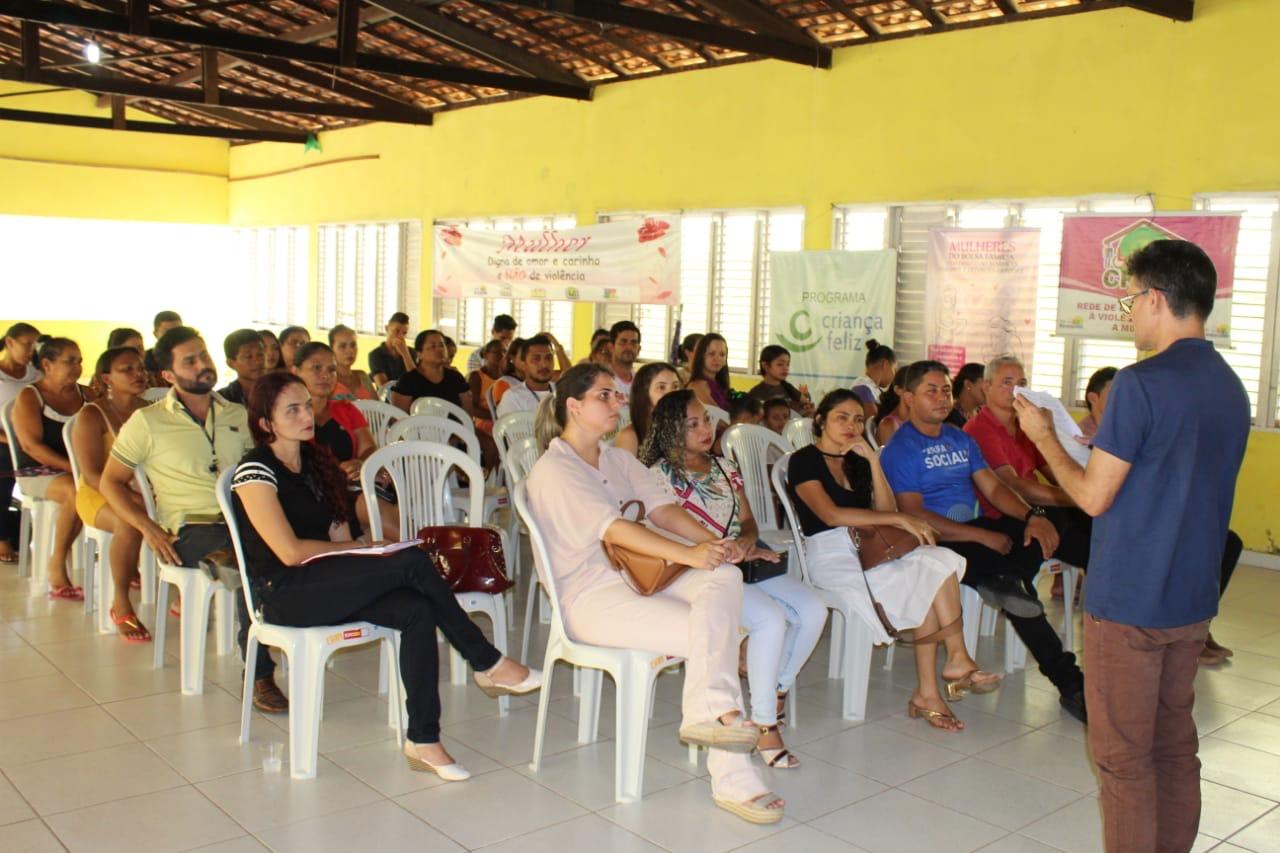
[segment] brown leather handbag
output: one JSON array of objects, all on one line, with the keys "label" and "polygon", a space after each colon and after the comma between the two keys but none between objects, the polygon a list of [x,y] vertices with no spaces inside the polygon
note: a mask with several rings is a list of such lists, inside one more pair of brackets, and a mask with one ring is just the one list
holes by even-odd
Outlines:
[{"label": "brown leather handbag", "polygon": [[499,534],[491,529],[460,526],[429,526],[421,529],[417,535],[423,541],[419,548],[427,554],[454,593],[475,593],[500,594],[514,585],[505,573],[505,560]]},{"label": "brown leather handbag", "polygon": [[[630,588],[638,594],[648,596],[666,588],[689,568],[658,557],[642,554],[626,547],[602,541],[602,547],[611,564],[621,575]],[[638,508],[638,514],[634,521],[642,523],[645,516],[644,503],[638,500],[630,500],[621,507],[621,516],[626,517],[628,509],[634,505]]]},{"label": "brown leather handbag", "polygon": [[849,528],[849,535],[858,554],[868,595],[879,622],[889,636],[898,639],[902,632],[893,625],[883,605],[878,602],[865,575],[867,571],[887,562],[900,558],[915,549],[921,543],[914,535],[900,528],[887,525],[871,525]]}]

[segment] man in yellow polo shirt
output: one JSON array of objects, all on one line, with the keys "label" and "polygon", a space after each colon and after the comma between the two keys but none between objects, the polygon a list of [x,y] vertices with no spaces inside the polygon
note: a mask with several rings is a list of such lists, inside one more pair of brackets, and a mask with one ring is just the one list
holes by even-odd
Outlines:
[{"label": "man in yellow polo shirt", "polygon": [[[217,378],[214,363],[197,331],[181,326],[164,333],[153,350],[163,378],[172,386],[165,398],[133,414],[117,434],[101,480],[101,491],[114,512],[138,530],[163,562],[195,568],[205,556],[230,547],[230,538],[215,497],[219,472],[233,468],[253,445],[245,407],[225,400],[213,392]],[[275,712],[287,710],[287,701],[273,680],[274,666],[265,646],[258,647],[253,703],[260,711]],[[130,486],[136,467],[143,466],[154,493],[159,524],[149,518]],[[243,656],[249,621],[242,594],[235,594],[240,627],[238,636]]]}]

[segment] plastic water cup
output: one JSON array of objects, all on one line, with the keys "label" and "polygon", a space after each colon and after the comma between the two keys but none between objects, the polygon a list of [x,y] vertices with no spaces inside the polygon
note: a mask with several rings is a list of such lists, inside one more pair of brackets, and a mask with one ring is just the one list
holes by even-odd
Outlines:
[{"label": "plastic water cup", "polygon": [[262,761],[262,766],[264,773],[280,774],[282,768],[281,745],[277,743],[270,743],[267,754]]}]

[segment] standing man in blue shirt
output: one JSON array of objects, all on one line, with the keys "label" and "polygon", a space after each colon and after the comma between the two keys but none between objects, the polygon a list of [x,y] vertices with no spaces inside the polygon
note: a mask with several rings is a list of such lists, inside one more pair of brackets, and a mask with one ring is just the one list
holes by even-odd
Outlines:
[{"label": "standing man in blue shirt", "polygon": [[1218,604],[1221,562],[1235,490],[1250,425],[1250,402],[1239,378],[1205,338],[1204,324],[1213,306],[1218,278],[1211,259],[1193,242],[1155,241],[1129,258],[1127,294],[1119,299],[1121,311],[1132,316],[1137,348],[1157,354],[1120,371],[1115,377],[1087,469],[1074,462],[1057,441],[1049,414],[1019,398],[1015,403],[1021,425],[1043,454],[1058,481],[1083,510],[1095,517],[1085,603],[1084,652],[1090,713],[1089,742],[1099,772],[1105,843],[1107,851],[1185,851],[1195,843],[1201,808],[1197,730],[1192,715],[1197,662]]}]

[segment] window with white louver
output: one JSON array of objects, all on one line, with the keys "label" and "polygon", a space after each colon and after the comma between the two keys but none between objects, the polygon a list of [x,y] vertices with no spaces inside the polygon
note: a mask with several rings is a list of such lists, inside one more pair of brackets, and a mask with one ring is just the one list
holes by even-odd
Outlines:
[{"label": "window with white louver", "polygon": [[323,330],[341,324],[353,328],[358,334],[381,335],[390,314],[400,311],[415,315],[418,298],[418,276],[421,254],[421,225],[416,221],[323,224],[317,227],[318,249],[318,297],[316,309],[316,325]]}]

